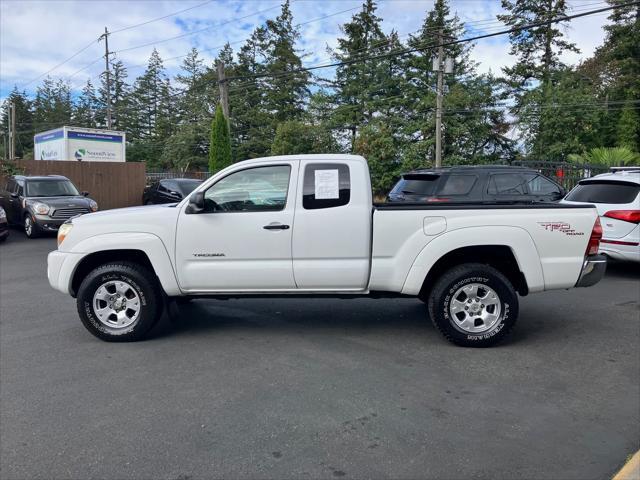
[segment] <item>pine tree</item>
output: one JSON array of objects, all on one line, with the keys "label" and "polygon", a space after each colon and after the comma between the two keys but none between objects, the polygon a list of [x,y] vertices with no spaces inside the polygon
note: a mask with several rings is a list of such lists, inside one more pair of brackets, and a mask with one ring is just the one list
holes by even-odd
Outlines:
[{"label": "pine tree", "polygon": [[239,84],[230,88],[231,129],[233,136],[232,144],[234,161],[249,159],[267,155],[270,149],[275,128],[272,123],[271,113],[265,107],[265,82],[260,78],[256,78],[252,76],[262,74],[265,70],[264,64],[260,63],[260,59],[264,58],[263,41],[265,34],[264,28],[258,27],[247,40],[238,53],[238,60],[232,71],[234,76],[245,77]]},{"label": "pine tree", "polygon": [[19,158],[25,158],[32,155],[33,147],[33,122],[32,103],[29,99],[25,91],[20,92],[15,86],[9,95],[5,98],[0,109],[0,130],[2,134],[1,142],[2,146],[1,152],[5,152],[4,148],[6,147],[8,151],[9,104],[13,103],[15,107],[16,129],[16,156]]},{"label": "pine tree", "polygon": [[73,123],[79,127],[94,128],[97,126],[97,117],[99,106],[98,100],[96,96],[94,87],[89,78],[83,88],[80,95],[73,108]]},{"label": "pine tree", "polygon": [[209,155],[209,172],[216,172],[224,168],[232,163],[231,150],[231,143],[229,131],[229,126],[227,120],[224,115],[221,105],[217,105],[216,112],[211,128],[211,137]]},{"label": "pine tree", "polygon": [[179,117],[180,121],[184,121],[192,123],[197,123],[204,120],[206,109],[206,92],[203,83],[203,76],[206,70],[204,66],[204,62],[199,56],[198,50],[194,47],[185,58],[182,64],[181,68],[184,73],[178,74],[175,78],[177,83],[181,85],[181,89],[184,93],[179,95],[177,105],[178,103]]},{"label": "pine tree", "polygon": [[[503,68],[510,88],[516,99],[514,111],[516,115],[525,108],[537,105],[543,107],[533,122],[531,116],[527,122],[527,136],[530,140],[528,148],[537,159],[545,158],[549,155],[547,142],[539,141],[546,135],[554,133],[548,130],[553,122],[553,112],[547,107],[553,103],[553,90],[552,81],[554,73],[566,68],[558,56],[564,52],[579,52],[578,48],[572,43],[565,40],[559,24],[555,23],[540,26],[523,31],[515,31],[509,35],[511,46],[510,53],[518,59],[514,66]],[[567,15],[566,0],[502,0],[502,6],[508,13],[497,18],[512,27],[549,20]]]},{"label": "pine tree", "polygon": [[[334,122],[348,132],[349,138],[350,150],[353,151],[359,128],[371,122],[376,112],[375,98],[382,85],[380,77],[380,62],[376,60],[368,60],[363,62],[347,63],[337,68],[334,82],[335,92],[334,102],[338,105],[334,114]],[[376,55],[385,51],[389,42],[381,28],[381,19],[375,15],[377,7],[373,0],[365,0],[361,11],[353,16],[351,21],[342,26],[343,37],[338,39],[338,46],[332,53],[335,60],[342,62],[350,62],[363,57]]]},{"label": "pine tree", "polygon": [[[274,126],[281,122],[299,118],[303,111],[309,92],[308,87],[309,73],[304,71],[292,73],[302,67],[302,60],[296,49],[296,42],[300,36],[299,28],[293,25],[293,17],[291,13],[289,0],[284,0],[280,14],[275,20],[267,20],[263,35],[261,39],[263,53],[265,57],[265,72],[274,75],[266,78],[264,83],[265,93],[265,107],[267,111],[272,112]],[[289,72],[285,75],[280,75],[280,72]]]}]

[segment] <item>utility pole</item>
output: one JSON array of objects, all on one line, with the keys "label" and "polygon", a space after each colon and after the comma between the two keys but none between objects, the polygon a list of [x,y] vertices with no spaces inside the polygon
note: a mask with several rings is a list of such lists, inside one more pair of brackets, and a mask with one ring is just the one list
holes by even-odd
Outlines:
[{"label": "utility pole", "polygon": [[228,122],[229,120],[229,106],[228,87],[228,83],[225,78],[224,63],[219,60],[216,65],[217,69],[218,82],[220,95],[220,100],[223,112]]},{"label": "utility pole", "polygon": [[9,122],[9,159],[14,162],[15,159],[16,130],[15,115],[15,105],[13,102],[9,104],[8,118]]},{"label": "utility pole", "polygon": [[436,115],[436,136],[435,167],[438,168],[442,166],[442,114],[443,92],[443,62],[444,58],[443,37],[443,30],[440,28],[438,35],[437,81]]},{"label": "utility pole", "polygon": [[105,40],[105,62],[106,88],[107,128],[110,129],[112,128],[111,108],[111,84],[110,79],[109,56],[110,54],[108,44],[108,37],[109,33],[107,27],[105,27],[105,33],[99,37]]}]

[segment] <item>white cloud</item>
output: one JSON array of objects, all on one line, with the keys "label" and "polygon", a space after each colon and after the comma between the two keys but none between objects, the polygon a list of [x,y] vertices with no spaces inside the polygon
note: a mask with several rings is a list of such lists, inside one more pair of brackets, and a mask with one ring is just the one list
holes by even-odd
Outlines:
[{"label": "white cloud", "polygon": [[[31,1],[1,0],[0,8],[0,98],[16,85],[21,86],[64,60],[101,34],[106,24],[113,31],[203,3],[204,0],[125,1],[111,0],[37,0]],[[216,47],[228,42],[238,42],[235,51],[256,26],[278,13],[279,0],[217,0],[208,4],[150,24],[113,34],[109,39],[110,49],[116,51],[208,28],[199,33],[155,44],[164,59],[184,55],[195,45],[210,63],[217,53]],[[404,40],[407,34],[419,29],[426,14],[433,4],[432,0],[384,0],[379,2],[378,15],[382,18],[384,31],[396,30]],[[327,59],[326,46],[334,47],[342,25],[355,12],[345,12],[328,18],[303,25],[300,48],[309,54],[304,61],[309,64],[322,62]],[[581,47],[581,54],[564,54],[564,61],[575,63],[589,56],[603,40],[602,26],[606,21],[606,14],[574,20],[567,30],[567,37]],[[501,11],[500,2],[496,0],[452,0],[451,10],[471,24],[475,33],[499,26],[494,16]],[[96,77],[103,69],[104,44],[95,42],[91,47],[52,73],[53,77],[67,77],[91,62],[97,62],[72,78],[72,87],[79,88],[89,76]],[[512,64],[514,60],[509,54],[506,37],[477,41],[471,56],[480,63],[478,71],[499,73],[503,66]],[[360,0],[300,1],[291,3],[295,21],[301,23],[360,5]],[[129,69],[130,79],[142,72],[153,46],[116,53]],[[175,74],[182,58],[166,61],[170,73]],[[580,11],[592,6],[576,0],[568,2]],[[26,90],[33,91],[38,82],[33,82]],[[269,12],[257,13],[273,7]]]}]

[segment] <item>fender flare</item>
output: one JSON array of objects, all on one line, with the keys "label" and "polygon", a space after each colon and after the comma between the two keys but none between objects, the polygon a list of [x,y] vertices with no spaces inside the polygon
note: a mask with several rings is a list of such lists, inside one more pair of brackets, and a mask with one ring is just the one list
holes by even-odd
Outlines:
[{"label": "fender flare", "polygon": [[[181,295],[181,291],[178,284],[176,274],[168,252],[162,240],[156,234],[136,232],[120,232],[92,236],[85,239],[73,246],[70,253],[82,254],[83,259],[90,254],[112,250],[135,250],[143,252],[148,258],[165,293],[170,296]],[[75,268],[69,278],[70,285],[75,272]]]},{"label": "fender flare", "polygon": [[540,257],[535,244],[529,233],[521,227],[509,226],[479,226],[460,228],[441,234],[426,245],[416,257],[408,273],[403,286],[402,293],[409,295],[417,295],[420,291],[424,281],[434,264],[445,255],[457,249],[467,247],[492,245],[509,247],[513,253],[519,268],[526,280],[529,292],[533,293],[544,290],[544,279]]}]

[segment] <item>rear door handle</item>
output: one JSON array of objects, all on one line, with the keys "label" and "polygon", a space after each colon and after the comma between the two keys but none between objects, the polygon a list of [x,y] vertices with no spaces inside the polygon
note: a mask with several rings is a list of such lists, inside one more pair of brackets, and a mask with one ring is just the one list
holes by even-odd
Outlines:
[{"label": "rear door handle", "polygon": [[290,228],[290,226],[288,225],[276,223],[270,223],[272,224],[265,225],[263,228],[267,230],[286,230]]}]

